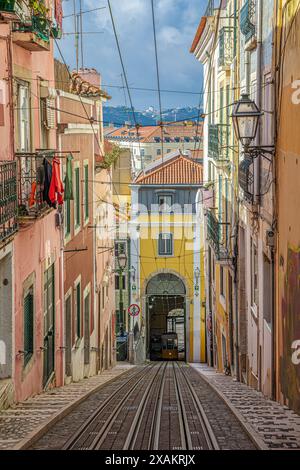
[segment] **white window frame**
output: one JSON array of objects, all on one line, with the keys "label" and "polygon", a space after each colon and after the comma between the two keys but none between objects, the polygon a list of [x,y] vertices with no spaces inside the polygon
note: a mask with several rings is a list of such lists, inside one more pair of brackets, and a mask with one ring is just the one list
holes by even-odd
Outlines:
[{"label": "white window frame", "polygon": [[[74,286],[74,298],[73,296],[74,304],[74,324],[75,338],[75,342],[73,346],[76,350],[77,349],[83,337],[82,324],[82,311],[83,299],[81,281],[81,276],[80,274],[76,280],[75,279]],[[78,326],[77,305],[77,288],[79,284],[80,286],[80,319],[81,325],[80,327],[81,337],[78,337]]]},{"label": "white window frame", "polygon": [[[73,167],[73,181],[74,201],[73,207],[74,225],[74,234],[76,235],[80,232],[81,228],[81,218],[82,220],[81,213],[81,204],[80,175],[80,162],[76,161],[78,162],[74,162]],[[78,188],[79,194],[79,224],[76,223],[77,200],[76,179],[76,170],[79,169],[79,184]]]},{"label": "white window frame", "polygon": [[[17,80],[17,109],[18,139],[18,148],[20,152],[29,152],[31,149],[31,126],[30,95],[30,86],[29,82]],[[23,97],[25,100],[25,105],[24,110],[22,105],[23,101]],[[22,117],[25,116],[25,119]],[[24,135],[24,137],[21,136]]]},{"label": "white window frame", "polygon": [[[86,212],[86,187],[85,172],[87,167],[89,173],[89,162],[87,158],[83,163],[83,187],[83,212],[84,226],[88,225],[90,214],[87,215]],[[87,186],[90,186],[88,184],[88,180],[87,182]],[[87,188],[89,191],[89,187]],[[88,202],[89,204],[89,199]]]},{"label": "white window frame", "polygon": [[[173,257],[174,255],[174,234],[169,232],[160,232],[158,236],[158,256],[161,257]],[[171,253],[160,253],[160,242],[161,238],[163,240],[170,240],[171,238]],[[171,237],[169,239],[165,238],[163,238],[167,236]],[[166,248],[166,244],[165,242],[165,246]]]},{"label": "white window frame", "polygon": [[[251,310],[255,317],[257,317],[258,313],[258,304],[259,300],[258,296],[259,286],[259,273],[258,250],[257,245],[251,236],[250,243],[250,267],[251,265],[250,274],[251,274],[250,279],[250,280]],[[257,288],[255,293],[255,276],[257,277],[256,282]],[[256,251],[256,258],[254,252],[254,251]]]}]

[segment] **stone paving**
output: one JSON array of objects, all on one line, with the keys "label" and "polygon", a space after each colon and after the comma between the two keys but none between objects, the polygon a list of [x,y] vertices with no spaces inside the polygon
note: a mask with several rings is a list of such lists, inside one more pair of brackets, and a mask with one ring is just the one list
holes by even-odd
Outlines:
[{"label": "stone paving", "polygon": [[295,413],[288,408],[268,399],[261,393],[254,390],[246,385],[236,381],[229,377],[217,372],[213,369],[203,364],[191,364],[200,374],[226,401],[230,408],[234,411],[241,421],[263,449],[276,450],[289,450],[300,449],[300,416]]},{"label": "stone paving", "polygon": [[87,379],[58,388],[53,389],[31,398],[16,405],[12,408],[0,411],[0,450],[10,450],[15,448],[33,432],[53,418],[60,412],[68,406],[70,406],[111,380],[119,376],[134,366],[125,363],[118,365],[112,369],[105,371],[101,374]]}]

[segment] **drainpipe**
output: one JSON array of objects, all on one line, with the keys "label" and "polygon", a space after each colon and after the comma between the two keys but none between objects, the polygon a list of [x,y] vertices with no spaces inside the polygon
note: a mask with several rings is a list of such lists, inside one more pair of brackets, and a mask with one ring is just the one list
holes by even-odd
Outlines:
[{"label": "drainpipe", "polygon": [[276,325],[276,319],[275,306],[276,308],[275,299],[275,253],[273,248],[272,250],[271,256],[272,270],[272,341],[271,364],[272,370],[271,381],[272,379],[271,386],[271,396],[274,401],[276,400],[276,361],[275,357],[276,349],[276,337],[275,333]]},{"label": "drainpipe", "polygon": [[[256,81],[256,103],[259,109],[261,109],[262,103],[262,95],[261,91],[262,81],[262,5],[263,7],[262,0],[257,0],[257,48]],[[254,187],[254,199],[256,204],[260,204],[260,185],[261,167],[260,156],[254,161],[254,172],[255,176]],[[261,127],[259,124],[258,128],[256,141],[256,145],[259,146],[261,145]]]},{"label": "drainpipe", "polygon": [[246,86],[245,84],[246,90],[246,94],[250,95],[250,82],[251,66],[250,53],[249,51],[245,51],[245,64],[246,82]]},{"label": "drainpipe", "polygon": [[[257,52],[256,75],[256,103],[259,109],[263,108],[262,107],[262,94],[261,90],[262,86],[262,11],[263,5],[262,0],[257,0]],[[260,192],[261,166],[261,158],[260,156],[254,160],[254,203],[259,206],[261,197],[260,196]],[[257,130],[256,145],[259,146],[261,145],[261,125],[259,125]],[[259,388],[261,391],[261,377],[262,369],[261,358],[259,361],[258,368]],[[258,323],[258,329],[257,333],[258,341],[258,354],[260,354],[260,339],[261,333],[259,320]],[[259,208],[257,211],[259,212]]]},{"label": "drainpipe", "polygon": [[[235,373],[237,381],[241,381],[240,373],[239,354],[239,298],[238,294],[239,292],[238,288],[239,284],[238,265],[239,255],[239,201],[236,197],[237,205],[236,210],[234,216],[234,222],[236,227],[236,231],[234,241],[234,255],[235,259],[234,268],[234,277],[233,281],[234,289],[233,293],[235,298],[233,303],[235,311],[235,345],[234,349],[235,367]],[[234,0],[234,68],[234,76],[236,83],[239,83],[238,76],[237,56],[238,46],[237,41],[238,37],[237,33],[238,23],[237,7],[238,9],[237,0]],[[234,189],[233,191],[233,198],[235,198]],[[249,62],[249,56],[248,58],[248,64]]]},{"label": "drainpipe", "polygon": [[[59,277],[61,297],[61,331],[62,333],[61,342],[62,362],[61,360],[62,368],[62,384],[66,383],[65,382],[65,342],[65,327],[66,329],[65,320],[64,297],[64,225],[61,225],[59,229],[60,231],[60,266]],[[59,152],[62,148],[61,135],[58,135],[58,141],[57,141]],[[57,104],[58,110],[60,107],[60,99],[57,95]],[[57,125],[60,121],[60,115],[56,113]]]}]

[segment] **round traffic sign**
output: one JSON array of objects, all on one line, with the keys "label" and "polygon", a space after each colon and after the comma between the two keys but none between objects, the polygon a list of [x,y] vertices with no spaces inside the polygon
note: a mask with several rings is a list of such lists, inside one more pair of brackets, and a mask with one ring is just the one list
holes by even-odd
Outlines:
[{"label": "round traffic sign", "polygon": [[128,311],[129,315],[133,316],[134,317],[138,316],[140,312],[140,308],[139,305],[135,304],[133,304],[129,306]]}]

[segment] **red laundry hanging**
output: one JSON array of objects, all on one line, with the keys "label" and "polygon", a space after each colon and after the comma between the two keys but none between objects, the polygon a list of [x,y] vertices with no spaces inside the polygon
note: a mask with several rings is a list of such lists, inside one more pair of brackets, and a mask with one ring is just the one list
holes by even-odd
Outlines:
[{"label": "red laundry hanging", "polygon": [[34,181],[31,185],[31,192],[29,196],[29,207],[32,207],[36,202],[36,193],[37,183],[35,182]]},{"label": "red laundry hanging", "polygon": [[48,196],[52,204],[58,203],[59,205],[63,204],[63,194],[64,190],[60,175],[60,162],[58,159],[54,158],[52,164],[52,174]]}]

